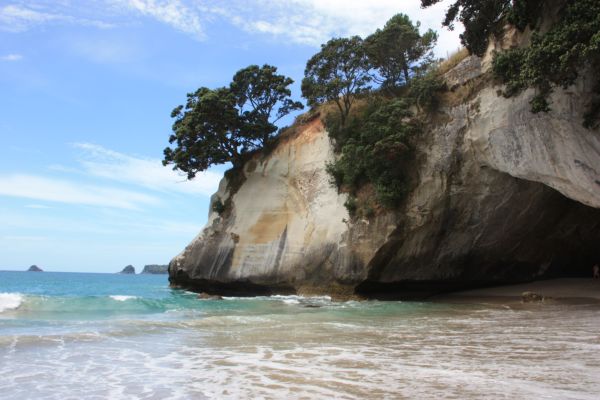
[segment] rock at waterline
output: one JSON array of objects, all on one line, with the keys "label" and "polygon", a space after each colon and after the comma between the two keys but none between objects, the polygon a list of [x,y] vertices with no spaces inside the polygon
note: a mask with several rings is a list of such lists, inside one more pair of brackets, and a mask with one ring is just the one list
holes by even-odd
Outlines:
[{"label": "rock at waterline", "polygon": [[135,274],[135,268],[131,265],[127,265],[127,266],[123,268],[123,270],[119,273],[122,274]]},{"label": "rock at waterline", "polygon": [[218,295],[211,295],[207,293],[203,292],[197,295],[198,300],[199,299],[206,300],[221,300],[223,299],[222,296]]},{"label": "rock at waterline", "polygon": [[551,299],[551,298],[542,295],[534,292],[527,291],[522,293],[522,302],[524,303],[537,302],[543,302],[543,301]]},{"label": "rock at waterline", "polygon": [[43,272],[43,270],[36,265],[31,265],[27,271],[30,272]]}]

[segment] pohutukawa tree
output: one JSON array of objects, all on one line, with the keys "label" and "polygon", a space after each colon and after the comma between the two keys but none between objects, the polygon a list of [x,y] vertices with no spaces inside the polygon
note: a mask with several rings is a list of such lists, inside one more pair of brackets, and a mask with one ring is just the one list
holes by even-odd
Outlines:
[{"label": "pohutukawa tree", "polygon": [[419,31],[420,22],[414,24],[407,15],[397,14],[386,23],[383,29],[379,29],[364,40],[366,53],[371,66],[377,70],[377,74],[372,78],[383,87],[397,87],[408,84],[413,74],[422,70],[433,61],[433,48],[437,41],[438,36],[436,32],[430,29],[421,35]]},{"label": "pohutukawa tree", "polygon": [[231,92],[235,96],[240,114],[244,120],[246,130],[255,132],[257,139],[263,147],[277,130],[275,123],[283,117],[293,111],[303,109],[303,104],[290,98],[291,94],[289,87],[294,81],[290,78],[283,75],[278,75],[276,67],[265,64],[262,68],[255,64],[238,71],[234,76],[230,88]]},{"label": "pohutukawa tree", "polygon": [[[463,44],[471,53],[482,56],[487,47],[488,38],[499,29],[498,23],[505,17],[521,29],[535,21],[535,16],[538,15],[544,4],[544,0],[456,0],[447,10],[443,25],[453,30],[456,19],[464,25],[465,31],[460,37]],[[428,7],[443,0],[421,0],[422,7]]]},{"label": "pohutukawa tree", "polygon": [[362,39],[357,36],[349,38],[335,38],[330,40],[325,44],[321,46],[321,51],[313,56],[308,62],[305,71],[305,77],[302,82],[302,94],[308,101],[309,107],[329,101],[335,102],[340,114],[341,125],[345,126],[346,120],[356,96],[369,90],[369,83],[372,79],[369,73],[369,63],[364,48]]},{"label": "pohutukawa tree", "polygon": [[255,147],[251,139],[243,134],[242,128],[243,124],[236,107],[236,100],[228,88],[211,89],[203,87],[194,92],[188,94],[185,106],[181,105],[173,110],[171,117],[176,119],[172,127],[173,133],[169,139],[169,143],[176,144],[175,148],[165,147],[163,165],[173,164],[173,169],[185,172],[188,179],[194,178],[197,172],[203,171],[214,165],[230,162],[235,166],[239,166],[241,153]]},{"label": "pohutukawa tree", "polygon": [[231,162],[234,168],[242,166],[244,153],[262,148],[272,137],[276,129],[275,122],[292,111],[303,108],[302,104],[291,100],[289,86],[294,82],[290,78],[276,74],[277,68],[265,64],[262,68],[252,65],[236,73],[230,86],[214,89],[203,87],[187,95],[187,104],[176,107],[171,114],[175,121],[172,127],[173,132],[168,143],[175,144],[175,148],[167,147],[164,151],[163,165],[173,164],[173,169],[183,171],[190,180],[199,172],[206,170],[211,166]]}]

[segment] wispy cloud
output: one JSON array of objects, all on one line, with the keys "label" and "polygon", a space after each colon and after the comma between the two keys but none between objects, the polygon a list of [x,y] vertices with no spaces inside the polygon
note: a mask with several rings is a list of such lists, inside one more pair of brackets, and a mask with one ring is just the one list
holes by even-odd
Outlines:
[{"label": "wispy cloud", "polygon": [[91,6],[82,6],[75,2],[63,2],[61,7],[43,0],[32,0],[27,7],[17,4],[0,7],[0,29],[16,32],[24,31],[34,26],[51,23],[68,23],[106,28],[123,23],[122,18],[143,18],[152,19],[199,40],[219,38],[209,36],[211,24],[226,22],[252,34],[267,35],[270,39],[289,43],[318,46],[332,37],[356,35],[364,36],[383,26],[390,17],[399,12],[407,14],[415,21],[421,21],[424,29],[433,28],[440,33],[438,55],[458,48],[458,35],[462,27],[452,32],[442,28],[441,23],[445,12],[453,0],[445,0],[424,10],[420,8],[421,0],[379,0],[370,2],[362,0],[150,0],[98,0]]},{"label": "wispy cloud", "polygon": [[20,54],[6,54],[8,55],[0,56],[0,60],[2,61],[13,62],[19,61],[23,59],[23,56]]},{"label": "wispy cloud", "polygon": [[197,175],[193,181],[187,181],[185,176],[177,173],[171,169],[163,166],[160,160],[156,159],[131,156],[111,150],[99,145],[88,143],[75,143],[74,147],[80,150],[79,161],[85,172],[89,175],[107,179],[166,193],[178,193],[202,195],[210,195],[216,191],[222,175],[208,171]]},{"label": "wispy cloud", "polygon": [[[0,196],[18,197],[36,200],[122,209],[139,210],[149,206],[156,206],[163,202],[165,195],[180,194],[202,196],[208,196],[216,191],[221,178],[221,174],[209,171],[199,174],[191,181],[167,167],[163,167],[160,160],[124,154],[98,145],[87,143],[72,144],[78,151],[76,168],[53,165],[48,169],[65,175],[60,179],[40,175],[24,174],[0,174]],[[41,204],[26,204],[26,208],[36,209],[49,208]]]},{"label": "wispy cloud", "polygon": [[103,21],[91,19],[64,14],[51,10],[39,10],[35,8],[14,4],[10,4],[0,8],[0,30],[17,33],[26,31],[36,26],[52,23],[64,23],[88,26],[104,29],[114,27],[111,23]]},{"label": "wispy cloud", "polygon": [[156,197],[133,191],[88,184],[81,184],[71,181],[25,174],[0,174],[0,195],[63,203],[107,207],[135,210],[147,205],[156,205],[161,201]]},{"label": "wispy cloud", "polygon": [[123,8],[154,19],[170,26],[177,30],[191,35],[197,39],[205,39],[205,34],[202,25],[200,16],[198,12],[190,7],[186,6],[185,3],[179,0],[108,0],[112,4],[123,7]]},{"label": "wispy cloud", "polygon": [[35,25],[36,25],[62,19],[65,16],[37,11],[29,8],[16,5],[8,5],[0,8],[0,27],[4,30],[14,32],[21,32],[26,30]]},{"label": "wispy cloud", "polygon": [[248,1],[236,0],[224,2],[222,7],[214,7],[210,9],[214,14],[219,14],[233,24],[248,32],[269,35],[273,38],[295,43],[316,46],[333,37],[356,35],[366,36],[384,25],[389,18],[400,12],[407,14],[415,21],[420,21],[425,29],[431,28],[440,32],[440,52],[455,49],[458,45],[459,28],[455,33],[441,28],[441,22],[451,0],[445,0],[425,10],[421,9],[419,0],[379,0],[375,2],[360,0],[278,0],[260,0]]}]

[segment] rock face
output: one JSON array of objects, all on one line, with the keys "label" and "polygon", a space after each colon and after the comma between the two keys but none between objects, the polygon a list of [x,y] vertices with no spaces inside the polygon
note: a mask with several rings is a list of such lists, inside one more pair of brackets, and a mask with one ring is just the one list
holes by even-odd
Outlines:
[{"label": "rock face", "polygon": [[32,265],[32,267],[31,265],[27,271],[30,272],[43,272],[43,270],[36,265]]},{"label": "rock face", "polygon": [[168,265],[159,265],[154,264],[150,265],[145,265],[141,273],[142,274],[167,274],[168,272]]},{"label": "rock face", "polygon": [[243,168],[244,182],[234,194],[225,178],[212,201],[230,202],[230,208],[221,215],[211,211],[206,228],[168,265],[172,285],[209,293],[245,295],[280,293],[321,293],[386,298],[422,297],[439,292],[494,284],[522,282],[536,278],[589,275],[589,270],[600,257],[600,132],[583,129],[581,122],[590,86],[583,77],[575,87],[564,90],[557,89],[552,98],[552,113],[530,113],[531,91],[510,99],[501,97],[478,60],[470,59],[460,67],[467,70],[465,79],[452,75],[455,93],[470,92],[463,100],[447,103],[431,121],[418,146],[415,185],[400,211],[380,214],[369,220],[351,221],[343,205],[346,197],[331,186],[324,166],[335,157],[327,134],[318,120],[298,128],[298,132],[283,139],[268,156],[255,156]]},{"label": "rock face", "polygon": [[123,270],[119,273],[122,274],[135,274],[135,268],[131,265],[127,265],[127,266],[123,268]]}]

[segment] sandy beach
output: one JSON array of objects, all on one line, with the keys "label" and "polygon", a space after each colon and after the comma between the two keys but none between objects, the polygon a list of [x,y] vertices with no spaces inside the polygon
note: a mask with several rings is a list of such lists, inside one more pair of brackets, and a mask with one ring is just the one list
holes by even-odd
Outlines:
[{"label": "sandy beach", "polygon": [[600,280],[594,280],[590,278],[563,278],[557,279],[546,280],[514,285],[508,285],[464,291],[441,295],[435,298],[436,301],[449,301],[468,302],[491,301],[506,302],[521,301],[524,292],[531,292],[543,296],[546,302],[585,303],[600,303]]}]

